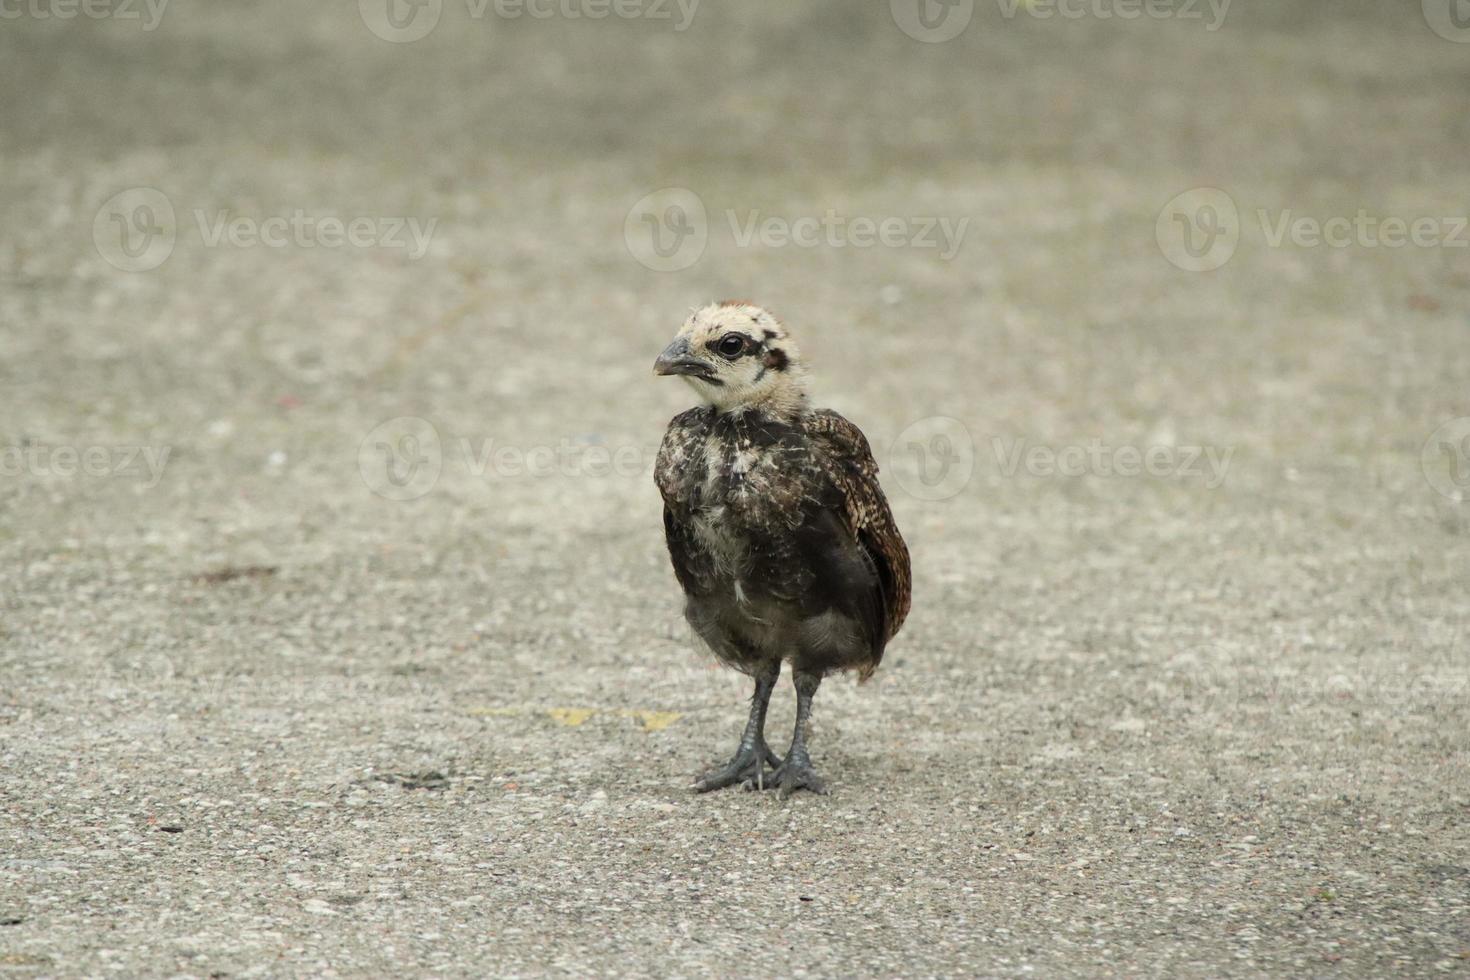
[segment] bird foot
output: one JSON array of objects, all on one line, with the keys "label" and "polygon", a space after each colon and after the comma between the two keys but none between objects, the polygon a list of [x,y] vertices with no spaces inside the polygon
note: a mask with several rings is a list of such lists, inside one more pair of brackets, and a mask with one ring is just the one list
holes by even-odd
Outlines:
[{"label": "bird foot", "polygon": [[779,789],[779,799],[788,799],[797,789],[804,789],[819,795],[827,795],[829,791],[824,782],[816,774],[809,761],[793,759],[789,758],[780,765],[769,782],[772,786]]},{"label": "bird foot", "polygon": [[[739,784],[746,789],[774,788],[775,784],[775,770],[782,762],[763,742],[756,746],[738,751],[727,765],[704,774],[695,781],[694,788],[697,792],[707,792]],[[772,768],[766,769],[768,763]]]}]

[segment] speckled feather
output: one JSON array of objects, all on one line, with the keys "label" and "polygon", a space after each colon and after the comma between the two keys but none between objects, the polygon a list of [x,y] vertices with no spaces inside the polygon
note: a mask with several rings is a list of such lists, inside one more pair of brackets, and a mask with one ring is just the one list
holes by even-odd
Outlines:
[{"label": "speckled feather", "polygon": [[826,476],[841,495],[846,526],[873,557],[884,583],[885,643],[896,635],[906,618],[911,603],[911,574],[909,553],[878,480],[879,469],[866,438],[859,428],[835,411],[818,410],[805,416],[802,421],[808,435],[816,445],[823,447],[816,456]]},{"label": "speckled feather", "polygon": [[[664,500],[666,537],[675,572],[687,596],[696,601],[731,588],[758,622],[784,617],[779,610],[790,610],[790,620],[812,625],[834,610],[861,625],[861,650],[852,656],[832,654],[817,666],[824,671],[855,668],[865,680],[879,664],[886,645],[902,624],[910,604],[910,558],[877,479],[878,468],[863,432],[834,411],[809,411],[788,419],[756,411],[724,414],[707,407],[688,410],[671,421],[657,460],[655,478]],[[763,652],[748,653],[738,637],[722,644],[717,636],[710,644],[722,658],[740,667]],[[777,616],[765,615],[761,602],[777,604]]]}]

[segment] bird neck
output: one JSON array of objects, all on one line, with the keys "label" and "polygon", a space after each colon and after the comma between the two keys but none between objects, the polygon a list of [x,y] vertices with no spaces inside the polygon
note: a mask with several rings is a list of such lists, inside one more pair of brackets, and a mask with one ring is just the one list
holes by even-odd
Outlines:
[{"label": "bird neck", "polygon": [[762,392],[757,396],[734,405],[724,406],[716,404],[711,406],[716,415],[763,415],[782,421],[791,421],[809,412],[809,403],[807,394],[803,387],[795,385],[784,385]]}]

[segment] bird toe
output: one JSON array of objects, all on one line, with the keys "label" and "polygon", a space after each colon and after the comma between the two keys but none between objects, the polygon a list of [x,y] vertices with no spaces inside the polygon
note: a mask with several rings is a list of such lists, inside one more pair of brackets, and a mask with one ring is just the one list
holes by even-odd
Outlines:
[{"label": "bird toe", "polygon": [[779,798],[783,800],[788,799],[798,790],[803,789],[818,795],[828,795],[829,791],[824,782],[810,766],[783,766],[776,775],[779,782]]}]

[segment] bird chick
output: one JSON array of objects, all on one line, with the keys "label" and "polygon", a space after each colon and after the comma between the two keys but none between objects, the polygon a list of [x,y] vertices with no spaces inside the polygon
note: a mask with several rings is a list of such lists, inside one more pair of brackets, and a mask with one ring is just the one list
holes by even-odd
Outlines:
[{"label": "bird chick", "polygon": [[[685,616],[693,629],[724,663],[751,676],[756,684],[749,719],[730,763],[699,778],[694,787],[703,792],[741,783],[748,788],[777,787],[783,799],[798,789],[827,792],[812,767],[807,747],[812,700],[823,677],[835,671],[857,670],[863,680],[872,675],[909,610],[910,558],[877,479],[878,468],[863,432],[836,412],[810,408],[805,367],[788,330],[770,312],[746,302],[726,301],[696,310],[654,364],[656,374],[683,377],[705,404],[675,416],[664,436],[654,472],[663,501],[665,534],[673,568],[686,597]],[[796,731],[784,760],[773,753],[763,737],[767,707],[783,661],[791,664],[797,696]]]}]

